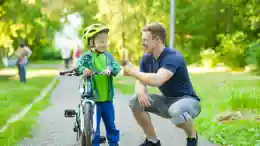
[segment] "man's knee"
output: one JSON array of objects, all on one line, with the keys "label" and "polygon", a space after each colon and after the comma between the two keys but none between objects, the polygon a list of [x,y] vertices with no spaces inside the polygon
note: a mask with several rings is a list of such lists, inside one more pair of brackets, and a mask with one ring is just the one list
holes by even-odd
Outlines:
[{"label": "man's knee", "polygon": [[143,110],[139,103],[139,102],[136,95],[130,100],[129,104],[129,108],[130,106],[131,110],[141,110],[139,111]]},{"label": "man's knee", "polygon": [[188,121],[193,120],[193,119],[189,113],[184,111],[177,111],[169,110],[169,115],[170,113],[172,123],[176,125],[183,124],[181,123],[186,123]]},{"label": "man's knee", "polygon": [[189,99],[186,101],[177,101],[176,103],[172,104],[168,110],[169,115],[171,116],[171,122],[172,120],[173,124],[178,125],[194,119],[200,112],[200,106],[199,102],[195,101],[194,103],[190,98],[191,101],[188,101]]}]

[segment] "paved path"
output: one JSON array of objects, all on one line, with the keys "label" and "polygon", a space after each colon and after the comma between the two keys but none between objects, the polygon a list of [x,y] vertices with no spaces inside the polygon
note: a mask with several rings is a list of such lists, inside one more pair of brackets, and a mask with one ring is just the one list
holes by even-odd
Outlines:
[{"label": "paved path", "polygon": [[[64,118],[63,115],[64,109],[76,108],[79,101],[79,95],[77,89],[79,81],[77,77],[61,77],[60,83],[57,87],[52,94],[51,99],[52,105],[45,110],[41,112],[38,119],[39,127],[35,127],[32,131],[32,136],[34,137],[22,140],[21,145],[26,146],[76,146],[80,145],[76,141],[76,137],[72,130],[73,126],[73,119]],[[117,125],[120,130],[121,134],[120,146],[137,146],[143,138],[143,135],[140,129],[134,120],[132,115],[128,107],[128,101],[130,98],[129,96],[125,96],[119,93],[116,93],[115,105],[116,115],[116,121]],[[156,116],[152,116],[153,121],[163,146],[185,146],[184,133],[172,125],[169,120],[165,120],[161,118]],[[213,145],[205,141],[201,140],[199,146],[213,146]],[[107,146],[107,144],[102,145]]]}]

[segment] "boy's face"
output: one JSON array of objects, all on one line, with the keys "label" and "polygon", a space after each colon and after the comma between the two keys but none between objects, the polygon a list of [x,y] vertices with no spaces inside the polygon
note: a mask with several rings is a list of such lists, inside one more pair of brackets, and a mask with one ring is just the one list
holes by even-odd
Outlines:
[{"label": "boy's face", "polygon": [[108,34],[104,32],[105,33],[101,33],[96,36],[95,36],[94,40],[96,49],[98,50],[96,51],[103,52],[106,50],[107,46]]}]

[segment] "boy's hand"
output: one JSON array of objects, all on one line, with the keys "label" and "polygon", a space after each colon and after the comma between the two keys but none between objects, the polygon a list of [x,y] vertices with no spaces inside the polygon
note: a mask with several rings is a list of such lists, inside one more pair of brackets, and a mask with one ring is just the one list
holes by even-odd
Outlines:
[{"label": "boy's hand", "polygon": [[104,72],[105,72],[109,77],[111,73],[111,71],[108,67]]},{"label": "boy's hand", "polygon": [[85,67],[84,72],[87,76],[92,76],[92,71],[90,69],[86,68]]}]

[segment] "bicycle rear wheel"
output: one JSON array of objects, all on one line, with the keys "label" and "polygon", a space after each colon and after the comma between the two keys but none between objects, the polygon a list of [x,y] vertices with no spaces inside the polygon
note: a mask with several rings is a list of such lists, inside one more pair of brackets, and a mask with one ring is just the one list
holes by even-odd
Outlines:
[{"label": "bicycle rear wheel", "polygon": [[91,103],[85,103],[84,108],[83,106],[84,114],[84,130],[81,135],[81,146],[91,146],[92,144],[92,107]]}]

